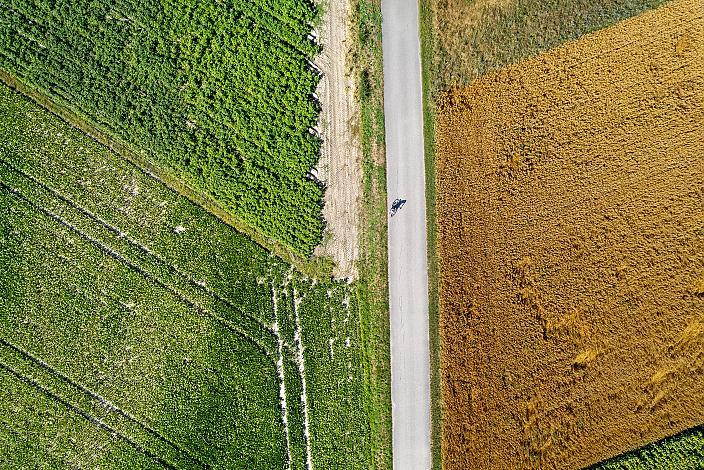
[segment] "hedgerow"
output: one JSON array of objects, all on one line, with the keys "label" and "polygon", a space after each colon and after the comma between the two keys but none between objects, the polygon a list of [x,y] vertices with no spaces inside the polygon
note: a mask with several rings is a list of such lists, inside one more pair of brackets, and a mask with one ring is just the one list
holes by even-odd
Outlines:
[{"label": "hedgerow", "polygon": [[10,0],[0,3],[0,67],[25,85],[41,91],[62,107],[69,110],[194,189],[210,197],[226,211],[266,235],[303,254],[310,254],[321,238],[324,223],[321,216],[323,186],[308,174],[317,163],[321,142],[314,130],[320,108],[313,96],[320,77],[311,62],[319,50],[310,33],[319,13],[313,2],[297,0],[235,0],[202,2],[185,0],[146,1],[140,0]]}]

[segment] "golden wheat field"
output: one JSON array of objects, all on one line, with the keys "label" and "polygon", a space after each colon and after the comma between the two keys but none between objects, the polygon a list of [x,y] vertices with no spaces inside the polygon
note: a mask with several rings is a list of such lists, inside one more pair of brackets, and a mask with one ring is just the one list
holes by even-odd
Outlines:
[{"label": "golden wheat field", "polygon": [[464,89],[446,94],[441,100],[436,123],[438,244],[440,259],[440,315],[443,410],[443,460],[445,468],[573,468],[588,465],[704,422],[704,0],[679,0],[480,79]]}]

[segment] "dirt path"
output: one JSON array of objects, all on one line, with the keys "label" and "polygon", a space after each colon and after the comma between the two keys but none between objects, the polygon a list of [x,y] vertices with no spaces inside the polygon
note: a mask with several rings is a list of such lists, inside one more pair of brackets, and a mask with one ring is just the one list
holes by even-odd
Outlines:
[{"label": "dirt path", "polygon": [[332,257],[336,263],[335,277],[357,279],[356,262],[359,256],[358,228],[360,219],[361,171],[361,153],[359,140],[355,132],[359,116],[356,98],[356,82],[354,74],[349,73],[348,52],[353,43],[350,19],[352,12],[349,0],[329,0],[324,4],[325,12],[318,34],[324,50],[315,62],[324,74],[317,91],[322,107],[320,122],[320,132],[324,141],[318,169],[318,178],[327,185],[323,215],[327,223],[327,232],[322,245],[315,250],[316,255]]}]

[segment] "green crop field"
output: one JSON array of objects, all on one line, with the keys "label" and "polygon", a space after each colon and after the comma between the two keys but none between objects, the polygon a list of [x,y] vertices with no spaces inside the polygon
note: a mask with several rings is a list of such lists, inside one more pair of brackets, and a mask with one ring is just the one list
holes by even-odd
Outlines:
[{"label": "green crop field", "polygon": [[321,143],[315,129],[320,107],[314,95],[320,74],[311,62],[319,50],[312,32],[319,13],[314,3],[307,0],[235,0],[202,2],[186,0],[143,1],[133,0],[10,0],[0,3],[0,70],[8,73],[24,85],[49,97],[54,103],[126,147],[162,172],[162,179],[172,178],[207,196],[227,212],[265,236],[274,239],[300,254],[309,255],[321,239],[324,222],[321,215],[323,187],[309,172],[317,163]]},{"label": "green crop field", "polygon": [[591,470],[691,470],[704,468],[704,425],[670,437],[659,441],[593,466]]},{"label": "green crop field", "polygon": [[154,175],[140,169],[5,86],[0,89],[0,468],[66,467],[85,468],[215,467],[252,469],[295,468],[367,468],[371,463],[368,387],[365,381],[356,287],[343,282],[310,281],[287,264],[168,187]]}]

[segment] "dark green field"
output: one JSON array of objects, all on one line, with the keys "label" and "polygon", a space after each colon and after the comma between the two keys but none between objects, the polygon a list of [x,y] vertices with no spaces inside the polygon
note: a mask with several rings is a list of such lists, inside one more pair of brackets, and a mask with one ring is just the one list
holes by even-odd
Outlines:
[{"label": "dark green field", "polygon": [[208,198],[262,236],[268,237],[305,256],[321,241],[324,222],[321,215],[323,186],[308,175],[317,164],[321,142],[315,131],[320,105],[313,96],[320,74],[311,63],[319,49],[310,35],[320,13],[312,2],[300,0],[195,2],[182,0],[152,1],[124,0],[10,0],[0,4],[0,68],[27,87],[47,96],[57,105],[122,144],[156,168],[163,178],[179,180]]}]

